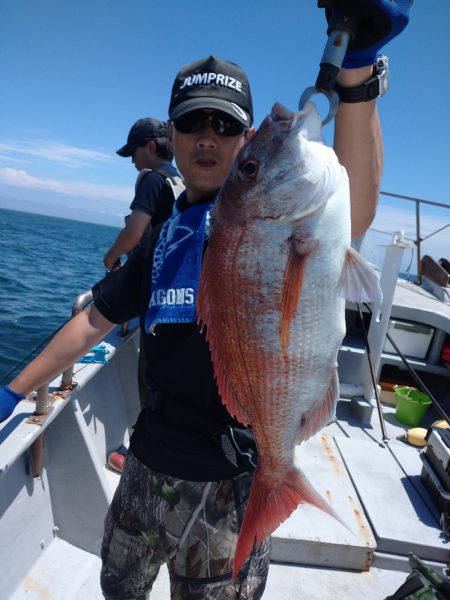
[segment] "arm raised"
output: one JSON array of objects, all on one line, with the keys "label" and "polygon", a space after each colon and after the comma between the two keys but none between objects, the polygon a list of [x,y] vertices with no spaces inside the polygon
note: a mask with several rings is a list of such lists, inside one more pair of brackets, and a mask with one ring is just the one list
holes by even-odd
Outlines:
[{"label": "arm raised", "polygon": [[[341,102],[336,117],[334,135],[334,148],[341,163],[347,170],[350,182],[352,237],[363,235],[370,225],[375,215],[379,193],[383,162],[383,148],[381,130],[375,99],[367,102],[349,103]],[[357,86],[370,78],[372,74],[372,66],[355,69],[342,69],[339,76],[339,84],[345,87]]]}]

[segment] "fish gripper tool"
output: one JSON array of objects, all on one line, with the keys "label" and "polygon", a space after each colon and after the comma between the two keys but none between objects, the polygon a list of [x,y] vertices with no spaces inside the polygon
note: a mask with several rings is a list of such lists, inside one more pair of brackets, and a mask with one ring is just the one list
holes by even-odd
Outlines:
[{"label": "fish gripper tool", "polygon": [[329,99],[329,112],[321,124],[324,125],[333,119],[337,112],[339,105],[339,97],[335,89],[335,83],[343,62],[348,46],[355,37],[358,26],[358,20],[357,18],[334,6],[333,0],[318,0],[318,7],[332,9],[332,14],[327,32],[328,38],[320,63],[320,70],[314,86],[306,88],[299,101],[299,110],[302,110],[308,100],[314,95],[320,93],[324,94]]}]

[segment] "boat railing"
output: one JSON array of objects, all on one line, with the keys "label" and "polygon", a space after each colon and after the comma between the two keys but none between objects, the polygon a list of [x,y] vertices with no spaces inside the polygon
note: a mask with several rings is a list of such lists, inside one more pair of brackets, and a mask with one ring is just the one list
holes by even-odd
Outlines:
[{"label": "boat railing", "polygon": [[[28,421],[37,425],[42,425],[53,408],[52,404],[49,400],[49,382],[46,382],[36,390],[36,404],[34,414],[30,417]],[[43,433],[31,444],[31,451],[33,471],[33,477],[41,477],[43,470],[43,459],[44,435]],[[58,391],[64,396],[68,396],[74,387],[73,378],[74,363],[63,372],[60,386]],[[72,318],[84,310],[92,300],[92,290],[79,294],[76,298],[72,306]]]},{"label": "boat railing", "polygon": [[[450,227],[450,222],[432,232],[424,237],[421,236],[421,215],[420,210],[422,205],[432,206],[450,209],[450,204],[422,199],[415,197],[392,193],[388,192],[380,191],[380,195],[413,202],[415,203],[415,238],[411,240],[417,248],[417,276],[416,283],[421,284],[422,282],[422,252],[421,243],[447,228]],[[391,235],[391,233],[381,231],[371,228],[372,231],[376,231],[380,233]]]},{"label": "boat railing", "polygon": [[[86,369],[89,370],[89,378],[104,365],[98,364],[80,365],[80,372],[84,372],[81,385],[73,379],[77,369],[74,363],[65,369],[62,374],[58,374],[51,380],[42,385],[26,398],[23,412],[28,413],[23,420],[20,415],[16,415],[16,421],[3,429],[0,439],[2,446],[2,455],[0,463],[0,479],[10,467],[29,447],[31,454],[30,474],[35,478],[41,477],[44,469],[44,440],[46,430],[71,400],[74,390],[84,388],[86,384]],[[92,291],[79,294],[72,305],[72,318],[87,308],[92,299]],[[133,334],[139,324],[133,322],[130,328],[128,323],[116,328],[111,334],[121,338],[130,339],[129,334]],[[117,346],[114,342],[108,346],[108,363],[115,355]],[[17,427],[19,421],[25,428]],[[30,404],[33,412],[29,413]],[[121,341],[118,346],[123,346]],[[124,339],[123,344],[127,343]]]},{"label": "boat railing", "polygon": [[[82,293],[77,296],[72,306],[72,312],[71,316],[72,318],[84,310],[93,299],[92,289],[87,291]],[[63,392],[67,390],[71,390],[73,386],[73,376],[74,364],[72,364],[63,372],[60,387],[60,391]],[[48,383],[38,389],[36,414],[46,414],[38,411],[45,411],[45,407],[48,390]],[[127,321],[121,325],[119,336],[120,334],[122,337],[126,336],[129,330]]]},{"label": "boat railing", "polygon": [[[88,304],[92,301],[93,295],[91,289],[89,291],[82,293],[76,297],[72,307],[72,318],[84,310]],[[61,389],[64,390],[71,386],[73,377],[73,371],[74,365],[69,366],[63,373],[61,383]]]}]

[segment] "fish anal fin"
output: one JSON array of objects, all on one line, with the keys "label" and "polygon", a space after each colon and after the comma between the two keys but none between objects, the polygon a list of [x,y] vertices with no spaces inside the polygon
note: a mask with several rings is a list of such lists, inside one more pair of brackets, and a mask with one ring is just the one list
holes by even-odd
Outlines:
[{"label": "fish anal fin", "polygon": [[216,381],[221,399],[229,414],[245,426],[250,425],[250,420],[239,402],[228,380],[227,375],[220,362],[214,350],[214,345],[208,335],[207,337],[209,341],[212,355]]},{"label": "fish anal fin", "polygon": [[224,362],[221,356],[221,347],[215,331],[209,299],[208,288],[208,248],[205,254],[199,287],[198,295],[197,310],[198,320],[202,330],[206,327],[206,338],[208,342],[211,353],[215,377],[220,396],[222,401],[230,415],[246,426],[251,423],[239,402],[229,382],[229,379],[223,365]]},{"label": "fish anal fin", "polygon": [[265,479],[259,467],[255,471],[248,504],[246,508],[234,558],[233,573],[234,580],[252,551],[254,545],[260,543],[291,515],[299,504],[308,503],[324,511],[346,526],[336,513],[311,485],[304,474],[294,466],[287,471],[283,480],[275,484],[270,480]]},{"label": "fish anal fin", "polygon": [[335,409],[339,394],[339,385],[337,371],[336,368],[333,372],[329,386],[323,400],[316,408],[312,414],[308,417],[303,416],[300,418],[297,442],[299,444],[312,436],[323,427],[328,424],[335,414]]},{"label": "fish anal fin", "polygon": [[381,304],[382,298],[382,294],[377,275],[370,265],[365,261],[357,251],[352,248],[348,248],[346,254],[339,284],[342,296],[348,300],[359,303],[364,302],[372,302],[376,304]]},{"label": "fish anal fin", "polygon": [[286,356],[289,340],[290,330],[293,317],[300,299],[306,263],[309,255],[317,243],[316,239],[309,237],[301,238],[297,235],[293,235],[289,241],[289,245],[288,256],[284,273],[282,294],[281,301],[281,310],[280,333],[282,355]]}]

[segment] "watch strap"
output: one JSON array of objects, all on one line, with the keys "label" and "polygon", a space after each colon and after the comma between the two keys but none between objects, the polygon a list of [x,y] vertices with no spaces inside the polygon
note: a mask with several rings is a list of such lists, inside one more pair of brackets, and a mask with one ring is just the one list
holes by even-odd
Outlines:
[{"label": "watch strap", "polygon": [[388,68],[389,64],[388,57],[381,54],[377,58],[373,68],[372,76],[366,82],[354,87],[344,87],[336,83],[334,88],[338,95],[341,102],[351,103],[364,102],[372,100],[385,94],[388,89]]},{"label": "watch strap", "polygon": [[351,87],[343,87],[336,82],[335,86],[335,90],[338,94],[341,102],[350,103],[366,102],[377,98],[380,94],[380,84],[378,75],[374,75],[368,80],[359,86]]}]

